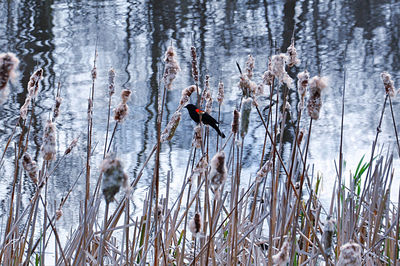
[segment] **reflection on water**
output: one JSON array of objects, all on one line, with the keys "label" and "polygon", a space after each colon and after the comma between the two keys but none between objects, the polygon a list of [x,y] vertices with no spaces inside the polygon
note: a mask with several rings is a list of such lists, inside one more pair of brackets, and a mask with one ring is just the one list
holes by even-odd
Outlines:
[{"label": "reflection on water", "polygon": [[[190,46],[194,43],[198,51],[200,72],[210,74],[212,90],[215,97],[218,82],[223,80],[226,90],[225,104],[221,107],[222,130],[229,133],[233,110],[239,99],[237,61],[243,66],[249,53],[256,58],[256,81],[260,81],[269,56],[288,47],[293,34],[302,62],[290,75],[294,75],[306,67],[314,75],[320,73],[329,77],[331,86],[323,96],[324,102],[320,119],[313,124],[309,162],[315,164],[314,169],[324,174],[325,191],[329,191],[335,176],[334,160],[338,158],[340,134],[340,115],[343,86],[343,74],[346,69],[346,104],[344,154],[348,170],[354,170],[359,159],[370,150],[384,97],[384,92],[379,75],[384,70],[392,73],[395,84],[400,85],[400,4],[392,1],[293,1],[120,1],[26,1],[4,1],[0,3],[0,51],[15,52],[21,61],[19,78],[13,83],[8,101],[0,107],[0,141],[2,150],[13,129],[27,93],[25,89],[30,76],[36,67],[43,67],[45,75],[32,122],[29,151],[38,160],[44,124],[53,106],[58,81],[62,84],[61,116],[58,122],[57,146],[60,157],[67,146],[77,135],[82,134],[80,147],[62,163],[51,180],[50,197],[60,201],[84,167],[87,99],[91,82],[90,72],[93,65],[94,51],[98,49],[96,89],[94,107],[94,139],[98,151],[92,161],[94,166],[99,165],[107,120],[107,72],[111,66],[116,70],[117,96],[122,89],[133,89],[129,119],[118,129],[114,148],[123,160],[131,180],[135,178],[154,144],[156,137],[156,117],[162,62],[166,48],[171,42],[176,49],[182,70],[174,83],[175,90],[168,93],[165,118],[169,118],[178,104],[181,90],[192,83],[190,68]],[[185,112],[173,141],[162,146],[161,181],[165,184],[167,171],[171,171],[171,189],[178,192],[185,170],[185,161],[189,154],[193,124]],[[264,139],[264,128],[254,112],[251,117],[251,128],[245,140],[243,184],[257,172]],[[0,172],[0,214],[6,213],[13,174],[13,149],[9,149]],[[64,210],[65,216],[72,218],[60,220],[67,230],[78,218],[76,209],[84,192],[84,178],[78,178],[78,184]],[[387,116],[383,120],[381,143],[393,147],[395,143],[391,118]],[[144,198],[152,176],[151,164],[147,169],[135,193],[135,199]],[[25,204],[34,191],[31,181],[23,174],[22,196]],[[293,137],[293,129],[289,127],[284,133],[285,155],[289,152]],[[289,99],[295,116],[298,97],[296,91],[290,91]],[[143,203],[133,200],[138,211]],[[396,114],[400,107],[395,100],[394,107]],[[116,96],[113,101],[114,105],[120,100]],[[94,173],[93,184],[97,180]]]}]

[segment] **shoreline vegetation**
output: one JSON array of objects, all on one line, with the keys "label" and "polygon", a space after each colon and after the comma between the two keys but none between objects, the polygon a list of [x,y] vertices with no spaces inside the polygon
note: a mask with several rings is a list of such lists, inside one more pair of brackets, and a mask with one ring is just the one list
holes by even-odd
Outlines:
[{"label": "shoreline vegetation", "polygon": [[[249,55],[245,66],[237,65],[240,76],[238,87],[241,92],[240,104],[232,110],[231,132],[225,132],[226,138],[221,138],[201,122],[194,129],[190,156],[185,158],[186,168],[180,193],[173,196],[170,192],[170,173],[165,188],[160,182],[161,145],[172,139],[181,119],[183,109],[190,101],[211,114],[214,107],[219,122],[221,107],[224,101],[224,86],[222,80],[214,90],[210,86],[210,75],[204,75],[204,87],[201,89],[196,48],[191,46],[191,69],[193,84],[182,90],[182,95],[175,112],[168,121],[163,119],[167,93],[175,88],[173,82],[180,69],[174,48],[170,46],[165,53],[161,92],[158,97],[157,132],[153,147],[136,178],[131,181],[112,147],[116,131],[129,117],[130,90],[123,90],[119,104],[113,109],[113,96],[115,92],[115,71],[111,68],[108,74],[108,118],[102,163],[92,160],[93,154],[98,153],[93,144],[93,116],[97,74],[96,65],[97,53],[96,49],[91,75],[92,83],[88,96],[86,140],[82,135],[72,141],[61,157],[57,158],[56,141],[57,136],[56,119],[61,119],[60,108],[62,101],[61,85],[59,83],[52,113],[45,124],[39,161],[35,161],[27,151],[28,145],[35,145],[30,138],[30,129],[42,78],[46,73],[40,67],[33,73],[27,86],[28,95],[20,111],[20,117],[6,143],[2,143],[0,162],[1,167],[7,150],[12,150],[15,155],[14,175],[9,177],[13,181],[8,210],[0,245],[0,261],[2,265],[194,265],[395,265],[399,262],[399,203],[391,202],[390,190],[394,176],[393,159],[400,154],[400,147],[392,101],[397,93],[389,73],[383,72],[381,76],[386,93],[369,158],[362,158],[356,170],[349,179],[344,178],[342,148],[345,105],[345,86],[342,90],[342,114],[340,144],[334,185],[329,206],[323,206],[319,199],[322,177],[312,171],[307,163],[312,125],[319,122],[324,89],[329,86],[327,79],[319,73],[309,73],[307,69],[294,73],[301,67],[293,39],[286,52],[270,56],[268,68],[256,84],[254,76],[255,59]],[[57,221],[63,217],[63,207],[74,187],[69,188],[54,214],[49,212],[49,207],[56,199],[48,197],[48,180],[55,177],[55,170],[77,145],[86,145],[85,192],[81,199],[80,220],[65,243],[61,241],[57,228]],[[265,131],[265,137],[258,170],[247,185],[242,182],[243,151],[248,130],[252,125],[249,118],[251,113],[257,116]],[[141,179],[150,160],[155,160],[151,185],[144,200],[142,215],[134,217],[131,212],[132,194]],[[9,79],[13,77],[19,62],[13,53],[0,54],[0,96],[3,101],[7,100]],[[382,119],[389,111],[392,119],[398,154],[387,153],[377,148]],[[21,180],[25,175],[35,186],[35,192],[27,205],[21,205]],[[294,136],[289,158],[283,158],[283,131],[290,126]],[[292,107],[288,101],[289,90],[298,90],[298,106]],[[210,145],[211,136],[216,138],[216,147]],[[218,94],[215,102],[211,93]]]}]

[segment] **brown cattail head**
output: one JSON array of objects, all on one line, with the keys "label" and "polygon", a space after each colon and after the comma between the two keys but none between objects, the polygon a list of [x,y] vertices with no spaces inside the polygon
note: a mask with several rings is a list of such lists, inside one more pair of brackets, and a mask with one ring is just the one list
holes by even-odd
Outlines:
[{"label": "brown cattail head", "polygon": [[253,75],[254,66],[255,64],[255,60],[253,56],[252,55],[248,55],[248,59],[246,63],[246,67],[247,75],[248,79],[252,79]]},{"label": "brown cattail head", "polygon": [[215,154],[211,161],[211,168],[209,178],[210,176],[211,183],[215,188],[219,188],[222,184],[223,185],[227,178],[227,169],[225,161],[225,155],[224,151],[220,151]]},{"label": "brown cattail head", "polygon": [[171,118],[169,122],[161,135],[161,142],[170,141],[174,135],[177,128],[179,124],[181,117],[181,113],[180,111],[176,111]]},{"label": "brown cattail head", "polygon": [[243,100],[242,104],[241,117],[241,124],[240,122],[241,128],[240,133],[242,138],[244,138],[248,131],[249,124],[250,120],[250,116],[252,103],[252,99],[250,98],[246,98],[248,99]]},{"label": "brown cattail head", "polygon": [[381,78],[384,84],[385,90],[387,95],[388,95],[392,98],[394,98],[396,95],[397,94],[394,86],[394,83],[391,76],[387,71],[381,73]]},{"label": "brown cattail head", "polygon": [[202,139],[201,132],[201,128],[200,124],[198,125],[194,128],[194,138],[192,142],[192,145],[199,149],[200,148],[201,148]]},{"label": "brown cattail head", "polygon": [[165,69],[163,79],[164,79],[164,83],[167,89],[172,89],[172,83],[180,69],[179,65],[176,59],[176,54],[172,46],[169,46],[165,55]]},{"label": "brown cattail head", "polygon": [[79,139],[79,135],[77,138],[73,139],[71,143],[70,144],[67,149],[66,149],[64,154],[66,155],[70,153],[76,145]]},{"label": "brown cattail head", "polygon": [[335,225],[333,217],[329,215],[327,218],[324,228],[322,239],[324,250],[327,255],[331,254],[332,250],[333,242],[333,238],[335,227]]},{"label": "brown cattail head", "polygon": [[288,59],[286,55],[282,53],[277,55],[272,56],[271,61],[271,72],[280,82],[281,83],[285,83],[288,88],[292,88],[292,81],[293,81],[286,71],[285,68],[286,63]]},{"label": "brown cattail head", "polygon": [[202,228],[202,223],[201,218],[199,213],[196,213],[192,219],[190,220],[189,225],[189,229],[192,234],[194,235],[199,234]]},{"label": "brown cattail head", "polygon": [[272,169],[272,163],[269,159],[268,161],[266,161],[262,167],[257,173],[256,180],[257,182],[261,182],[267,175]]},{"label": "brown cattail head", "polygon": [[301,108],[305,107],[304,106],[304,100],[307,89],[310,76],[309,77],[309,73],[307,70],[303,70],[305,71],[298,73],[297,77],[298,79],[297,86],[298,92],[300,99]]},{"label": "brown cattail head", "polygon": [[47,161],[54,160],[56,155],[56,128],[54,123],[50,120],[48,120],[45,126],[44,131],[43,139],[43,143],[41,147],[41,152],[42,150],[44,160]]},{"label": "brown cattail head", "polygon": [[108,79],[109,85],[108,90],[110,98],[115,92],[115,70],[112,68],[111,68],[108,73]]},{"label": "brown cattail head", "polygon": [[60,108],[62,102],[62,98],[60,97],[56,97],[56,101],[53,113],[53,121],[59,116]]},{"label": "brown cattail head", "polygon": [[362,265],[361,254],[362,249],[360,245],[354,242],[351,241],[341,246],[340,250],[341,250],[338,263],[337,262],[337,266],[355,266]]},{"label": "brown cattail head", "polygon": [[19,62],[19,61],[15,54],[11,53],[4,53],[0,54],[0,104],[6,100],[9,91],[7,87],[8,81],[16,76],[16,70],[18,66]]},{"label": "brown cattail head", "polygon": [[194,85],[192,85],[186,88],[182,91],[182,95],[180,100],[180,104],[178,108],[179,110],[183,108],[187,103],[188,102],[189,102],[191,94],[196,90],[196,86]]},{"label": "brown cattail head", "polygon": [[23,106],[20,109],[20,114],[21,118],[25,120],[27,117],[28,109],[31,102],[31,97],[28,95]]},{"label": "brown cattail head", "polygon": [[293,40],[291,44],[287,49],[287,55],[288,59],[287,64],[289,67],[293,67],[293,66],[301,64],[300,63],[300,61],[297,56],[297,52],[295,46],[294,47],[294,42]]},{"label": "brown cattail head", "polygon": [[121,186],[127,186],[128,177],[123,170],[122,164],[120,160],[116,158],[115,154],[111,153],[112,154],[108,154],[101,164],[100,169],[103,174],[103,179],[102,190],[107,204],[113,201],[114,196],[119,191]]},{"label": "brown cattail head", "polygon": [[131,91],[126,89],[122,91],[121,96],[121,101],[118,106],[114,109],[114,119],[118,122],[120,123],[123,122],[127,115],[129,110],[127,103],[130,98],[131,92]]},{"label": "brown cattail head", "polygon": [[286,241],[285,241],[280,251],[276,255],[272,256],[272,264],[278,266],[286,266],[287,262],[289,258],[289,249],[290,247],[288,242]]},{"label": "brown cattail head", "polygon": [[31,75],[30,80],[28,83],[27,91],[28,91],[30,97],[32,98],[36,98],[37,95],[39,90],[39,83],[42,78],[43,74],[43,70],[44,69],[40,68],[37,70]]},{"label": "brown cattail head", "polygon": [[192,62],[191,60],[192,66],[192,75],[195,82],[197,84],[199,80],[199,75],[197,65],[197,58],[196,49],[193,45],[191,48],[191,54]]},{"label": "brown cattail head", "polygon": [[62,217],[63,213],[62,209],[57,209],[55,214],[56,218],[56,220],[58,220]]},{"label": "brown cattail head", "polygon": [[208,169],[208,164],[207,159],[206,157],[202,157],[201,160],[199,160],[195,167],[195,169],[193,171],[194,176],[200,176],[204,174],[205,174]]},{"label": "brown cattail head", "polygon": [[212,111],[212,105],[213,101],[211,93],[210,89],[209,91],[208,89],[205,93],[205,99],[206,101],[205,110],[207,113],[211,113]]},{"label": "brown cattail head", "polygon": [[22,163],[23,167],[28,174],[32,181],[36,184],[38,183],[37,175],[38,169],[37,164],[31,157],[28,153],[25,153],[22,158]]},{"label": "brown cattail head", "polygon": [[96,80],[97,76],[97,70],[96,66],[94,66],[91,71],[91,75],[92,81]]},{"label": "brown cattail head", "polygon": [[236,134],[237,133],[238,133],[239,126],[239,122],[240,112],[239,111],[235,109],[233,115],[232,129],[232,133]]},{"label": "brown cattail head", "polygon": [[320,111],[322,104],[321,94],[322,90],[326,88],[328,83],[327,82],[327,78],[325,77],[314,76],[309,82],[309,86],[310,90],[309,93],[310,95],[307,106],[309,116],[313,119],[318,119]]},{"label": "brown cattail head", "polygon": [[222,104],[222,103],[224,99],[224,86],[223,82],[220,81],[218,86],[218,90],[217,101],[220,103],[218,104]]}]

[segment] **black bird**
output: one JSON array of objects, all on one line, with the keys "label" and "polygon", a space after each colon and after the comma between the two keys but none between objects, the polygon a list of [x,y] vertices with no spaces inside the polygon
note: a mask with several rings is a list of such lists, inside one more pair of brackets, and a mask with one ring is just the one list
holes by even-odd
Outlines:
[{"label": "black bird", "polygon": [[187,109],[192,120],[199,124],[200,120],[200,113],[202,116],[201,121],[202,119],[203,124],[208,125],[215,129],[219,135],[223,138],[225,138],[225,136],[220,130],[217,124],[219,124],[215,119],[206,112],[200,109],[196,106],[192,104],[188,104],[184,107],[187,108]]}]

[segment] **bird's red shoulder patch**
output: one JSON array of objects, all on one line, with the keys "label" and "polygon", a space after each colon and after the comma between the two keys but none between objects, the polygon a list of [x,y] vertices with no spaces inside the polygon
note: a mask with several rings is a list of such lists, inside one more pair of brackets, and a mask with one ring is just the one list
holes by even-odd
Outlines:
[{"label": "bird's red shoulder patch", "polygon": [[205,112],[199,109],[194,110],[199,114],[204,114]]}]

